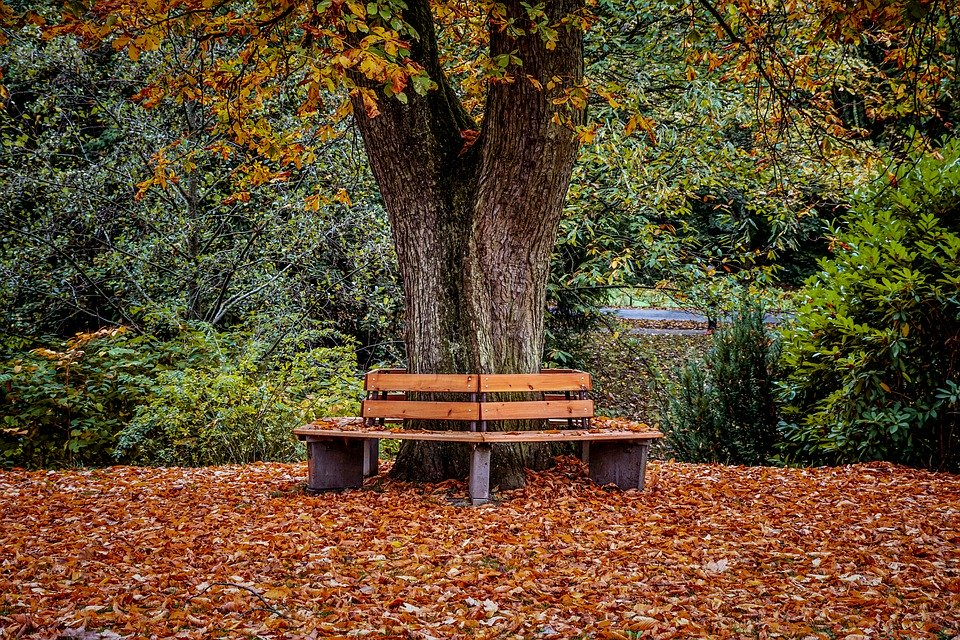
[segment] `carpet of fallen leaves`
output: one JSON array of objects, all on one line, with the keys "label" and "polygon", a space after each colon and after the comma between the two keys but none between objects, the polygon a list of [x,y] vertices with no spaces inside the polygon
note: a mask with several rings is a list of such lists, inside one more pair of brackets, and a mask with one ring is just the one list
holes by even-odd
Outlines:
[{"label": "carpet of fallen leaves", "polygon": [[117,468],[64,472],[0,471],[0,637],[65,638],[369,637],[374,638],[956,638],[960,631],[960,477],[880,464],[818,469],[777,469],[650,463],[647,491],[619,492],[592,486],[580,462],[564,458],[555,470],[531,475],[526,488],[500,493],[496,504],[465,507],[463,483],[418,486],[374,478],[363,490],[306,496],[304,464],[271,464],[195,469]]}]

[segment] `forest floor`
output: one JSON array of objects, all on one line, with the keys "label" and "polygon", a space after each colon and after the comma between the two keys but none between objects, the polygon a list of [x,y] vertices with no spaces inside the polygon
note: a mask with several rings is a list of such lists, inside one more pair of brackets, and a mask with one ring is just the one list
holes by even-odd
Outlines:
[{"label": "forest floor", "polygon": [[946,639],[960,637],[960,477],[880,464],[814,469],[750,468],[651,462],[647,490],[620,492],[593,486],[578,460],[563,457],[555,470],[530,474],[526,488],[498,493],[498,501],[482,507],[462,507],[465,486],[457,482],[420,486],[375,477],[361,490],[312,496],[304,494],[305,464],[267,464],[193,469],[120,467],[79,471],[0,471],[0,637],[107,639],[126,638],[660,638]]}]

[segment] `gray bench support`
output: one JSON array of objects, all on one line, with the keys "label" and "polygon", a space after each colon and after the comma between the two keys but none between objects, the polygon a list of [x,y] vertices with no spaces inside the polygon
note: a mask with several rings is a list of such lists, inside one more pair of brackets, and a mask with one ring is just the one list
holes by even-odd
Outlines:
[{"label": "gray bench support", "polygon": [[468,486],[468,492],[472,504],[476,506],[491,501],[489,482],[490,472],[491,447],[489,444],[475,444],[472,448]]},{"label": "gray bench support", "polygon": [[650,441],[592,441],[586,446],[589,468],[589,473],[592,480],[601,486],[612,484],[622,489],[643,489]]},{"label": "gray bench support", "polygon": [[363,470],[364,477],[376,476],[379,472],[379,439],[375,438],[369,438],[364,440],[365,445],[364,449]]},{"label": "gray bench support", "polygon": [[307,441],[308,463],[308,490],[318,491],[361,487],[364,478],[365,460],[368,447],[364,439],[340,438],[338,439],[313,439]]},{"label": "gray bench support", "polygon": [[402,439],[443,440],[465,442],[468,437],[472,446],[468,484],[469,499],[473,505],[480,505],[492,500],[490,489],[491,450],[492,444],[514,441],[559,441],[565,439],[574,439],[582,443],[581,458],[588,465],[590,478],[599,485],[613,485],[622,489],[643,489],[650,445],[660,434],[652,431],[654,437],[632,437],[629,433],[545,432],[424,432],[395,433],[377,432],[368,434],[346,431],[323,433],[310,433],[305,429],[298,436],[306,441],[308,454],[308,491],[334,490],[361,487],[365,478],[378,474],[379,437],[397,437]]}]

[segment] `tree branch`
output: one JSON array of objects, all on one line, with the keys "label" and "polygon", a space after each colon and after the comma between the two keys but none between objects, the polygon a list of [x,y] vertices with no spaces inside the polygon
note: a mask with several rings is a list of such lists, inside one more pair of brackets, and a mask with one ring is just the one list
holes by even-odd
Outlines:
[{"label": "tree branch", "polygon": [[188,603],[197,597],[205,593],[214,586],[219,586],[230,587],[246,591],[256,597],[264,606],[259,610],[266,611],[284,619],[290,620],[291,618],[272,606],[270,604],[261,593],[251,587],[235,583],[225,582],[214,582],[208,584],[196,594],[189,597],[186,601]]}]

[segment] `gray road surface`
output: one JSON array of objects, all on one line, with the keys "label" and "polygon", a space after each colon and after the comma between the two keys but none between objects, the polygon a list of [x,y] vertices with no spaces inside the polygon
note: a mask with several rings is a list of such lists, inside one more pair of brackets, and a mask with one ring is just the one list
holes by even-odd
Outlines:
[{"label": "gray road surface", "polygon": [[[603,308],[604,312],[617,314],[620,318],[635,320],[668,321],[707,322],[706,316],[700,313],[674,309],[636,308]],[[790,314],[775,314],[767,313],[764,321],[771,324],[776,324]],[[730,317],[726,316],[719,319],[723,322],[728,321]]]}]

